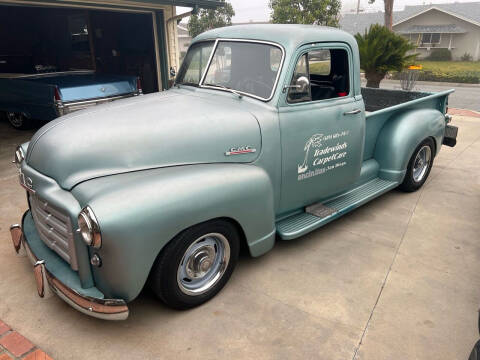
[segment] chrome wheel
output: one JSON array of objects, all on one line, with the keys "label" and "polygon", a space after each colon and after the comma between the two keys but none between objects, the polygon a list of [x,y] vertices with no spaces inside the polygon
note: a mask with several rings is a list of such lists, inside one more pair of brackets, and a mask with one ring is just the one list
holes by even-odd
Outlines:
[{"label": "chrome wheel", "polygon": [[198,238],[188,247],[183,256],[178,267],[177,274],[177,282],[180,289],[184,294],[191,295],[199,295],[204,293],[211,289],[222,277],[226,270],[230,259],[230,246],[226,237],[219,233],[209,233]]},{"label": "chrome wheel", "polygon": [[412,170],[413,174],[413,178],[415,182],[419,182],[423,180],[429,168],[431,160],[431,148],[427,145],[423,145],[417,153],[413,165]]},{"label": "chrome wheel", "polygon": [[23,114],[19,113],[11,112],[7,112],[7,118],[11,125],[16,128],[21,128],[24,124],[24,118]]}]

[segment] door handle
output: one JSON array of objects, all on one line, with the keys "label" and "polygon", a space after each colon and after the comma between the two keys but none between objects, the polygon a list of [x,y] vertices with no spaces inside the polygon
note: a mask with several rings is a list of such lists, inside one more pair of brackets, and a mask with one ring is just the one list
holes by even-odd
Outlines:
[{"label": "door handle", "polygon": [[343,115],[352,115],[360,113],[361,111],[360,109],[356,109],[351,111],[345,112],[344,113]]}]

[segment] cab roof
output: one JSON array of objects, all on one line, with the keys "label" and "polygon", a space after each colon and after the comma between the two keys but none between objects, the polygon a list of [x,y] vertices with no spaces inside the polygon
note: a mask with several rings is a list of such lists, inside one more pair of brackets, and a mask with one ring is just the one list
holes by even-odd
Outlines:
[{"label": "cab roof", "polygon": [[247,24],[243,25],[228,26],[207,31],[197,36],[192,43],[204,40],[211,39],[225,38],[232,39],[241,39],[270,41],[282,45],[287,52],[292,51],[304,44],[320,42],[343,42],[348,44],[355,49],[357,44],[355,38],[348,33],[337,28],[312,25],[290,24]]}]

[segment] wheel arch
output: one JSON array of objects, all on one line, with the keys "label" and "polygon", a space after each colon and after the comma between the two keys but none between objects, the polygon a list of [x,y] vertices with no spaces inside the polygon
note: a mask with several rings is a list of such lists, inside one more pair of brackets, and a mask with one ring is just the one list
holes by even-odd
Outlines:
[{"label": "wheel arch", "polygon": [[246,244],[252,256],[259,256],[273,247],[275,236],[273,189],[269,178],[264,170],[256,166],[245,164],[211,164],[209,165],[192,165],[150,170],[95,179],[78,185],[74,190],[74,195],[80,199],[81,206],[89,205],[93,210],[99,222],[103,241],[102,247],[98,252],[102,259],[102,268],[92,268],[97,286],[109,296],[117,296],[129,301],[134,299],[144,286],[155,260],[168,242],[187,228],[215,219],[225,219],[236,227],[242,240]]},{"label": "wheel arch", "polygon": [[432,138],[435,145],[434,155],[438,154],[443,137],[445,126],[444,116],[440,111],[433,109],[412,109],[393,116],[383,127],[378,136],[374,152],[374,157],[379,164],[379,176],[384,179],[392,181],[402,182],[405,175],[409,160],[417,147],[421,142],[428,138]]}]

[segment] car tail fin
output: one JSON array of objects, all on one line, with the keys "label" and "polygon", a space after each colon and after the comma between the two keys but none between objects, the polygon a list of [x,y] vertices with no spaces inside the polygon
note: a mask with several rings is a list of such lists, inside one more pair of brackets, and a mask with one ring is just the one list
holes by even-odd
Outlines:
[{"label": "car tail fin", "polygon": [[61,97],[61,96],[58,86],[55,86],[54,91],[54,99],[56,102],[60,102],[62,100]]}]

